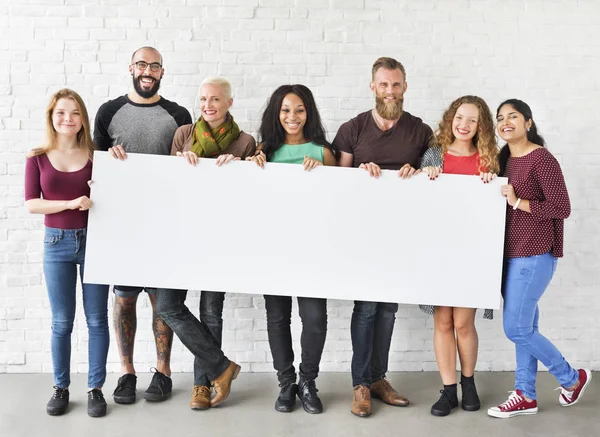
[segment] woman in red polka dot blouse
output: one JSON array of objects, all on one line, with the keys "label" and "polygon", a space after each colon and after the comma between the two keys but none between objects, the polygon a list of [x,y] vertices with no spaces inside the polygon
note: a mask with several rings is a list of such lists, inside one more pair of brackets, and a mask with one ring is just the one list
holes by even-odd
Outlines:
[{"label": "woman in red polka dot blouse", "polygon": [[488,410],[490,417],[507,418],[517,415],[537,413],[536,391],[535,387],[538,361],[542,362],[561,384],[560,405],[571,406],[578,402],[592,378],[588,369],[574,370],[554,345],[538,331],[538,302],[548,286],[556,268],[558,258],[563,256],[563,231],[564,219],[570,215],[570,201],[559,163],[544,146],[544,139],[538,134],[530,107],[521,100],[511,99],[502,103],[497,110],[497,129],[501,138],[507,142],[500,152],[500,175],[508,178],[508,184],[500,188],[508,203],[506,222],[505,255],[503,290],[504,302],[503,319],[505,335],[516,345],[516,378],[515,389],[505,402]]}]

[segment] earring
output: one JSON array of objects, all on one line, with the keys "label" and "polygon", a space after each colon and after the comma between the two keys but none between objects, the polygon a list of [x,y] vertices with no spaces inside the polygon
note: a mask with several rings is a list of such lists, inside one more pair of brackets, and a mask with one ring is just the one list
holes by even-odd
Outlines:
[{"label": "earring", "polygon": [[530,130],[530,128],[527,128],[527,132],[531,131]]}]

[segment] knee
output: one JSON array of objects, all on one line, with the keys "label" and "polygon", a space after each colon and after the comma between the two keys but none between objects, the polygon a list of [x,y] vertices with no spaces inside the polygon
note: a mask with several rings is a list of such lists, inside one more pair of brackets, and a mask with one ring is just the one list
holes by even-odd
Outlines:
[{"label": "knee", "polygon": [[291,313],[284,311],[268,310],[266,315],[267,319],[267,329],[288,328],[291,324]]},{"label": "knee", "polygon": [[327,330],[327,311],[309,311],[308,314],[303,314],[301,318],[303,327],[303,330],[307,330],[310,332],[317,332],[321,333]]},{"label": "knee", "polygon": [[223,308],[223,302],[219,303],[218,301],[202,300],[200,307],[200,316],[203,321],[221,322],[222,318]]},{"label": "knee", "polygon": [[88,330],[93,331],[104,331],[104,330],[108,331],[108,318],[106,312],[87,316],[86,319]]},{"label": "knee", "polygon": [[121,313],[130,313],[136,311],[137,301],[137,297],[122,297],[115,294],[114,308],[114,312],[118,314]]},{"label": "knee", "polygon": [[455,328],[454,324],[454,320],[452,316],[449,317],[439,316],[436,313],[435,318],[435,324],[434,328],[436,332],[444,334],[453,333]]},{"label": "knee", "polygon": [[472,320],[462,321],[454,320],[454,327],[456,331],[457,336],[465,338],[467,337],[471,337],[476,334],[476,330],[475,325]]},{"label": "knee", "polygon": [[157,290],[155,302],[155,311],[157,316],[161,319],[167,319],[181,313],[185,305],[179,298],[177,291]]},{"label": "knee", "polygon": [[525,328],[512,325],[504,323],[504,332],[507,338],[514,343],[518,344],[526,342],[533,334],[533,327]]},{"label": "knee", "polygon": [[74,320],[64,319],[52,319],[52,330],[55,335],[62,336],[66,336],[71,335],[73,328]]}]

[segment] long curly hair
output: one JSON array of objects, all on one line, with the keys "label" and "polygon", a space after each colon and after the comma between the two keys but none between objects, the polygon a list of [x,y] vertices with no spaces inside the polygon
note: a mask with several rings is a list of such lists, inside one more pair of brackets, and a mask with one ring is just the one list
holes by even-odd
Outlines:
[{"label": "long curly hair", "polygon": [[46,126],[46,136],[45,143],[40,147],[36,148],[29,152],[27,156],[30,157],[44,154],[56,147],[57,135],[53,125],[52,118],[54,109],[60,99],[69,99],[75,102],[80,114],[82,121],[82,126],[80,130],[77,134],[77,142],[79,147],[87,149],[91,159],[96,148],[92,139],[88,113],[84,102],[80,95],[71,89],[65,88],[58,91],[52,95],[45,114]]},{"label": "long curly hair", "polygon": [[442,155],[448,151],[448,147],[452,144],[455,139],[452,128],[452,122],[459,107],[464,104],[473,104],[478,108],[479,112],[478,129],[472,141],[479,154],[479,170],[494,173],[498,173],[499,169],[498,156],[499,151],[495,133],[494,121],[490,109],[486,103],[482,98],[471,95],[466,95],[455,100],[444,113],[433,138],[432,145],[440,146],[442,150]]}]

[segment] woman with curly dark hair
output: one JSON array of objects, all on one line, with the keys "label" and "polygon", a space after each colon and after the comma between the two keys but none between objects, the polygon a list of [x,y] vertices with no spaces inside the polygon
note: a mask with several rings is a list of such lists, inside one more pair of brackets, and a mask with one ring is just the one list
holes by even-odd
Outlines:
[{"label": "woman with curly dark hair", "polygon": [[[478,175],[486,183],[493,179],[499,170],[498,158],[498,146],[495,138],[493,118],[488,105],[480,97],[468,95],[456,99],[444,113],[433,141],[434,145],[424,155],[421,167],[433,181],[442,172],[449,174]],[[456,374],[456,362],[457,348],[461,366],[462,408],[467,411],[477,411],[481,407],[474,381],[474,374],[478,350],[478,337],[475,325],[475,317],[476,309],[441,306],[422,306],[421,310],[434,316],[434,349],[443,385],[440,398],[431,408],[431,414],[438,416],[447,416],[458,404]],[[485,310],[484,317],[492,319],[492,310]]]},{"label": "woman with curly dark hair", "polygon": [[[296,394],[300,399],[306,412],[313,414],[320,413],[324,410],[315,385],[327,330],[327,299],[298,297],[299,314],[302,321],[300,377],[297,385],[290,327],[291,323],[292,297],[284,296],[265,295],[268,337],[273,359],[273,364],[277,372],[281,390],[275,404],[275,410],[282,412],[290,412],[294,408]],[[319,113],[311,91],[305,85],[283,85],[274,91],[263,114],[259,134],[259,143],[256,154],[246,160],[251,160],[261,167],[267,162],[295,164],[302,164],[305,170],[311,170],[320,165],[336,166],[336,159],[332,147],[327,141]]]}]

